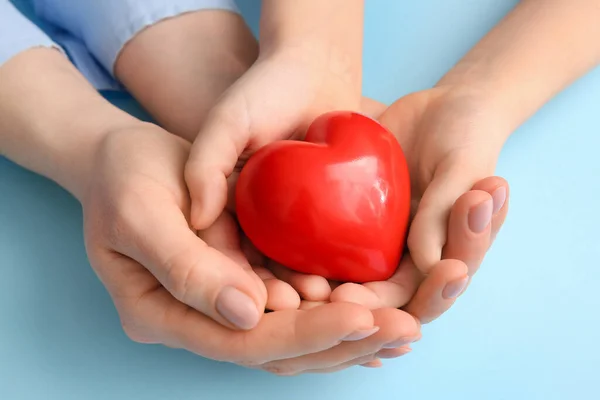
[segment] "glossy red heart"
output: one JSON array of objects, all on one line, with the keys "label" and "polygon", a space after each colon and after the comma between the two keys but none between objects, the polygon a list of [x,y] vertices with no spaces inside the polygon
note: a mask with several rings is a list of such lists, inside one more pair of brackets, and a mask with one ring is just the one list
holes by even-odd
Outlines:
[{"label": "glossy red heart", "polygon": [[263,147],[252,156],[241,171],[236,189],[236,204],[238,220],[243,230],[253,244],[268,257],[291,269],[304,273],[320,275],[333,280],[348,282],[361,282],[386,280],[395,272],[403,251],[410,212],[410,184],[408,167],[400,145],[392,134],[378,122],[360,114],[349,112],[331,112],[318,117],[308,129],[305,141],[278,141]]}]

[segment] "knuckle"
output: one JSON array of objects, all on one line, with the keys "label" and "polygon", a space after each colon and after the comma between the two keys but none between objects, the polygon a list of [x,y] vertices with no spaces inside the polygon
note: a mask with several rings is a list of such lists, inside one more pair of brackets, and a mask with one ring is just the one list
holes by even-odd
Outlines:
[{"label": "knuckle", "polygon": [[144,344],[153,344],[158,343],[161,341],[155,340],[155,334],[157,331],[151,320],[144,316],[136,307],[137,301],[132,301],[114,299],[120,319],[122,330],[129,339],[134,342]]},{"label": "knuckle", "polygon": [[113,204],[108,208],[107,221],[111,221],[107,225],[107,238],[111,244],[122,244],[130,238],[132,232],[139,232],[138,226],[139,224],[138,215],[143,215],[143,210],[147,208],[147,202],[144,195],[137,190],[133,189],[123,190],[116,198]]},{"label": "knuckle", "polygon": [[171,294],[178,300],[184,303],[189,299],[192,287],[195,287],[196,283],[200,283],[200,280],[195,279],[196,274],[196,270],[195,266],[198,264],[198,260],[191,254],[191,250],[187,249],[186,250],[176,253],[172,256],[164,260],[162,264],[166,272],[166,281],[165,285]]},{"label": "knuckle", "polygon": [[123,331],[128,338],[132,341],[138,343],[145,344],[156,343],[152,340],[151,340],[147,332],[146,332],[140,327],[133,323],[127,322],[122,322],[122,327]]},{"label": "knuckle", "polygon": [[417,267],[421,268],[424,260],[427,258],[425,253],[423,249],[423,245],[422,240],[416,232],[412,231],[409,235],[407,239],[407,246],[409,250],[411,256],[417,266]]}]

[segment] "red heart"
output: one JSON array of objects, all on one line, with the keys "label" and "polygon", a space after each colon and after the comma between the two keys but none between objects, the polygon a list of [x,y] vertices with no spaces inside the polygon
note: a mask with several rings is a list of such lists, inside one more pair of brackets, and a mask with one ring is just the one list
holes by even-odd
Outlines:
[{"label": "red heart", "polygon": [[361,282],[387,280],[397,268],[404,246],[410,211],[410,185],[409,172],[402,149],[393,135],[376,121],[360,114],[349,112],[331,112],[318,117],[309,127],[305,141],[278,141],[263,147],[252,156],[241,171],[236,190],[236,206],[239,223],[251,242],[266,256],[291,269],[304,273],[321,275],[329,279],[348,282]]}]

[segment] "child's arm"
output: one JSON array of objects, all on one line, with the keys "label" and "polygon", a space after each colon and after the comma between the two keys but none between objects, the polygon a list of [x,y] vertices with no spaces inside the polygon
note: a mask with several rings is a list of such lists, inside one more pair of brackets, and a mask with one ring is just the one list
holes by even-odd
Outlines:
[{"label": "child's arm", "polygon": [[258,51],[258,45],[250,30],[240,15],[234,12],[219,10],[201,10],[162,21],[140,32],[129,41],[120,52],[114,67],[115,75],[165,129],[186,139],[193,142],[207,113],[224,91],[249,69],[256,59]]},{"label": "child's arm", "polygon": [[263,55],[268,56],[270,52],[285,50],[298,54],[303,53],[318,55],[325,54],[332,63],[331,67],[349,80],[354,81],[357,87],[361,88],[363,38],[364,22],[364,0],[290,0],[286,1],[274,0],[264,0],[260,24],[260,35],[261,51]]},{"label": "child's arm", "polygon": [[227,178],[253,151],[270,142],[289,138],[296,133],[302,132],[317,115],[335,109],[359,109],[361,101],[361,72],[363,9],[363,0],[334,0],[330,1],[312,0],[265,0],[262,8],[259,57],[253,67],[227,91],[209,113],[195,142],[186,169],[186,180],[192,196],[192,225],[200,229],[210,226],[224,209],[227,199]]},{"label": "child's arm", "polygon": [[475,91],[487,108],[502,116],[507,123],[505,134],[509,134],[563,88],[598,64],[600,60],[600,0],[524,0],[487,35],[439,82],[438,86],[463,87],[467,90]]}]

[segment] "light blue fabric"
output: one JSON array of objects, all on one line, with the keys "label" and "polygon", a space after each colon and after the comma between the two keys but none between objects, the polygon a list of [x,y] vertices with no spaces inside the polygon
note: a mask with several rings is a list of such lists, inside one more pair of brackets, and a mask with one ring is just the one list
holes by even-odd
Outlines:
[{"label": "light blue fabric", "polygon": [[99,90],[120,89],[120,85],[112,76],[113,67],[117,57],[124,45],[141,30],[159,21],[189,12],[208,9],[219,9],[238,12],[235,0],[86,0],[29,0],[20,2],[31,6],[36,17],[49,25],[44,34],[36,25],[29,21],[6,0],[0,0],[0,64],[22,51],[37,46],[55,46],[64,49],[73,62],[92,84]]},{"label": "light blue fabric", "polygon": [[45,47],[58,47],[43,31],[30,21],[22,14],[7,0],[0,0],[0,65],[17,54],[27,49],[40,46]]}]

